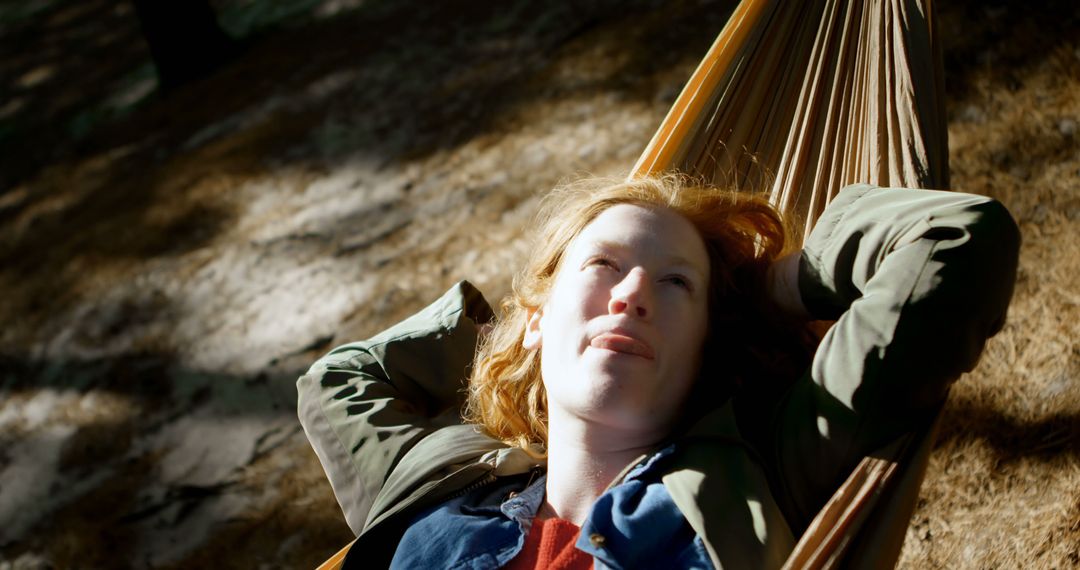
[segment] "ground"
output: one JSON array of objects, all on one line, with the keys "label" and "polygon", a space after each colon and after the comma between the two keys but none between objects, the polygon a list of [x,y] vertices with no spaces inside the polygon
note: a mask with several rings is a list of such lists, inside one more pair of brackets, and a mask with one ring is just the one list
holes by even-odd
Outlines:
[{"label": "ground", "polygon": [[[0,319],[0,568],[313,567],[352,538],[296,419],[294,381],[312,360],[336,344],[370,335],[416,310],[458,280],[468,278],[495,300],[508,291],[510,273],[524,250],[521,229],[535,211],[538,194],[569,174],[625,174],[732,9],[732,1],[503,2],[496,11],[478,3],[358,0],[221,0],[213,3],[223,25],[244,47],[212,76],[168,93],[160,92],[130,4],[103,0],[0,1]],[[1001,199],[1018,219],[1024,239],[1016,293],[1006,329],[989,343],[981,364],[954,388],[900,562],[903,567],[1064,567],[1080,565],[1080,287],[1080,22],[1073,2],[949,1],[936,6],[945,53],[952,187]]]}]

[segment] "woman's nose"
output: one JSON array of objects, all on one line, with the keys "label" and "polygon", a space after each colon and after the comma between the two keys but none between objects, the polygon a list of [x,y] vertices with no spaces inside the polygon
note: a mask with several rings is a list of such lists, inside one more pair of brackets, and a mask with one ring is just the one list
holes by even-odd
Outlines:
[{"label": "woman's nose", "polygon": [[646,272],[640,268],[634,268],[612,289],[609,304],[609,314],[628,314],[641,318],[647,318],[651,316],[652,308],[652,302],[649,278]]}]

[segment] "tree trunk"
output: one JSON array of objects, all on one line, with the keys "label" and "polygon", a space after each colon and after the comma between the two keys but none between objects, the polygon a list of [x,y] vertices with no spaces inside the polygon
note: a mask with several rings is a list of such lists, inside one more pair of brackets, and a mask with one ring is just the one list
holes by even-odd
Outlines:
[{"label": "tree trunk", "polygon": [[207,0],[132,0],[159,77],[161,88],[166,91],[193,80],[205,76],[236,55],[237,45],[219,26],[214,13]]}]

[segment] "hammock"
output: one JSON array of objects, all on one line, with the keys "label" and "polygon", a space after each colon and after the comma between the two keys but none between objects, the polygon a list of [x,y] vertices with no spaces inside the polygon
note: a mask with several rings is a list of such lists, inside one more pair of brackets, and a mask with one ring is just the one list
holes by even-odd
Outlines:
[{"label": "hammock", "polygon": [[[631,176],[673,170],[696,174],[715,184],[768,189],[779,209],[794,212],[805,220],[807,231],[833,195],[843,186],[857,182],[913,188],[945,188],[948,184],[948,162],[940,47],[933,33],[932,0],[742,0],[632,170]],[[776,175],[770,184],[766,172]]]},{"label": "hammock", "polygon": [[[690,173],[715,184],[766,189],[779,209],[797,214],[807,232],[833,195],[845,185],[860,181],[885,186],[944,188],[948,183],[947,142],[940,49],[934,33],[931,0],[742,0],[633,168],[630,176],[674,170]],[[813,521],[796,546],[784,568],[891,567],[897,559],[925,468],[934,429],[933,425],[865,458]],[[342,562],[348,546],[319,568],[338,568]]]},{"label": "hammock", "polygon": [[[714,184],[767,190],[774,204],[802,221],[805,236],[831,198],[845,185],[860,182],[896,187],[945,188],[948,184],[948,155],[940,45],[935,35],[931,0],[742,0],[683,90],[631,172],[630,177],[678,169]],[[896,563],[926,467],[936,423],[865,458],[805,530],[784,568],[891,567]]]}]

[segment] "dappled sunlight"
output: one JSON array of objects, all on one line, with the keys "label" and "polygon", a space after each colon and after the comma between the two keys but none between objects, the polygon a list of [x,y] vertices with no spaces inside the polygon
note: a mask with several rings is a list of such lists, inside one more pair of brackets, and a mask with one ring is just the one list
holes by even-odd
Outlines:
[{"label": "dappled sunlight", "polygon": [[19,441],[5,446],[7,467],[0,471],[0,486],[4,491],[0,496],[0,517],[7,522],[0,534],[0,541],[7,542],[21,537],[28,528],[52,510],[55,499],[53,488],[62,484],[64,479],[59,471],[60,455],[65,442],[78,428],[71,426],[56,426],[24,435]]},{"label": "dappled sunlight", "polygon": [[171,341],[181,348],[178,355],[192,367],[238,374],[255,374],[276,358],[305,349],[316,339],[334,334],[341,315],[349,312],[366,299],[372,278],[363,279],[356,271],[335,270],[332,259],[313,263],[297,263],[293,258],[260,258],[242,250],[238,252],[221,252],[220,257],[200,269],[180,295],[178,306],[182,316],[175,324]]},{"label": "dappled sunlight", "polygon": [[1075,277],[1080,271],[1080,165],[1074,124],[1080,113],[1080,47],[1071,39],[1037,30],[1056,29],[1054,19],[1064,18],[1076,24],[1076,10],[1056,11],[1050,4],[1033,11],[1018,1],[989,6],[973,2],[940,5],[941,33],[946,42],[946,84],[949,90],[951,171],[953,188],[993,196],[1004,202],[1018,220],[1023,238],[1016,290],[1004,330],[989,342],[979,366],[954,386],[901,560],[901,567],[1045,567],[1076,565],[1080,550],[1076,521],[1080,519],[1080,382],[1079,348],[1080,316]]},{"label": "dappled sunlight", "polygon": [[[21,555],[40,557],[57,567],[312,567],[350,539],[328,484],[295,419],[295,377],[335,345],[372,335],[420,309],[460,279],[470,279],[494,303],[509,291],[511,277],[531,247],[523,235],[545,191],[570,176],[626,174],[733,7],[733,1],[565,4],[516,1],[496,9],[469,2],[424,3],[377,0],[224,0],[213,3],[223,27],[246,40],[242,54],[211,76],[163,96],[129,3],[20,2],[0,9],[4,101],[0,107],[0,420],[0,565]],[[1071,3],[1053,2],[1040,11],[1015,3],[952,2],[939,6],[947,62],[952,180],[956,189],[999,197],[1018,218],[1024,238],[1016,295],[1005,330],[988,344],[980,366],[956,386],[902,558],[904,567],[1058,565],[1076,561],[1080,507],[1080,367],[1080,299],[1074,282],[1080,271],[1080,46],[1063,32],[1077,17]]]},{"label": "dappled sunlight", "polygon": [[[115,556],[111,560],[149,560],[157,566],[186,556],[214,532],[214,523],[243,516],[252,509],[271,504],[277,498],[272,488],[250,485],[250,469],[281,448],[302,444],[290,394],[281,390],[281,384],[264,380],[246,382],[223,376],[173,370],[168,378],[156,378],[146,367],[140,382],[158,382],[168,394],[156,394],[157,404],[142,399],[138,391],[125,394],[108,385],[98,388],[49,387],[5,390],[0,410],[0,427],[4,432],[4,462],[0,464],[0,515],[7,521],[0,537],[6,543],[47,525],[60,554],[85,519],[73,510],[81,503],[93,504],[103,499],[99,493],[108,492],[109,514],[95,513],[96,523],[121,521],[112,531],[128,537],[124,549],[107,554],[97,545],[89,548],[90,555]],[[49,379],[50,366],[35,373],[43,380]]]},{"label": "dappled sunlight", "polygon": [[0,109],[0,120],[5,120],[10,118],[21,110],[27,100],[20,98],[12,98],[7,100]]},{"label": "dappled sunlight", "polygon": [[26,72],[15,80],[15,85],[20,88],[27,89],[34,87],[55,75],[55,68],[47,65],[37,67]]},{"label": "dappled sunlight", "polygon": [[[101,483],[106,475],[99,469],[83,472],[74,479],[70,477],[73,470],[87,466],[82,455],[80,434],[98,424],[123,422],[135,409],[125,397],[94,391],[85,394],[73,389],[44,388],[23,392],[4,392],[0,406],[0,429],[4,434],[4,458],[0,465],[0,517],[7,522],[0,532],[0,542],[15,540],[58,508]],[[96,464],[99,458],[91,458],[91,464]]]},{"label": "dappled sunlight", "polygon": [[72,388],[43,388],[35,390],[3,392],[3,401],[0,405],[0,429],[11,435],[38,430],[58,424],[82,428],[101,422],[122,422],[130,418],[138,410],[130,398],[110,392],[94,390],[86,392]]}]

